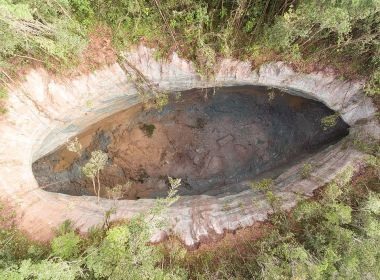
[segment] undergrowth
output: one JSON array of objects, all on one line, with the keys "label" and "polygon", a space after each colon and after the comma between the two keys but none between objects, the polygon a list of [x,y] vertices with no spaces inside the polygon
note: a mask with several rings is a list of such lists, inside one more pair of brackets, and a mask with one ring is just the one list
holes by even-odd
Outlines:
[{"label": "undergrowth", "polygon": [[[253,61],[255,66],[266,61],[279,59],[289,61],[300,67],[316,64],[335,67],[345,76],[365,75],[370,78],[365,90],[370,95],[378,95],[380,58],[379,57],[380,4],[376,0],[342,1],[315,0],[299,1],[269,1],[261,0],[253,2],[249,0],[219,1],[169,0],[165,1],[149,0],[93,0],[47,1],[23,0],[17,1],[1,0],[0,5],[0,39],[3,43],[0,49],[0,67],[3,72],[11,72],[16,64],[39,62],[50,68],[75,65],[81,60],[81,53],[86,46],[90,32],[95,26],[102,25],[108,26],[112,33],[113,45],[116,50],[123,51],[131,46],[142,42],[156,49],[157,58],[164,58],[173,51],[194,62],[200,74],[211,77],[220,57],[229,57]],[[1,82],[9,82],[4,74]]]},{"label": "undergrowth", "polygon": [[[78,235],[70,222],[65,222],[56,232],[56,237],[48,244],[42,244],[31,241],[11,225],[3,226],[0,232],[0,279],[380,279],[380,183],[377,162],[352,179],[353,169],[348,168],[337,176],[333,181],[318,191],[313,199],[302,199],[292,211],[286,212],[279,207],[273,207],[275,211],[261,230],[263,234],[258,239],[254,233],[251,237],[219,242],[205,250],[186,251],[179,242],[173,239],[159,245],[149,245],[149,237],[153,230],[165,222],[158,217],[172,203],[177,199],[176,190],[180,184],[180,180],[169,178],[172,189],[167,199],[158,199],[155,207],[144,214],[135,217],[128,222],[112,225],[109,221],[111,212],[106,215],[104,224],[91,229],[86,237]],[[268,191],[270,180],[264,180],[253,185],[260,191]],[[3,220],[9,221],[11,216],[2,213]]]},{"label": "undergrowth", "polygon": [[[377,0],[337,1],[322,0],[290,1],[239,0],[235,1],[153,0],[41,0],[0,0],[0,114],[6,113],[7,86],[13,83],[19,69],[35,64],[59,71],[79,64],[89,39],[89,33],[97,25],[104,25],[111,29],[113,46],[118,53],[141,42],[156,49],[155,58],[164,59],[173,51],[192,61],[201,75],[210,78],[214,76],[213,70],[221,57],[236,58],[253,62],[255,67],[266,61],[285,60],[305,70],[332,66],[344,77],[367,77],[365,92],[376,99],[380,92],[380,5]],[[214,250],[187,252],[176,241],[154,246],[148,244],[150,233],[164,221],[154,218],[175,200],[175,187],[166,200],[159,200],[153,209],[122,224],[109,226],[110,211],[106,216],[104,225],[91,229],[87,236],[80,236],[68,221],[58,230],[56,238],[48,245],[31,241],[11,224],[5,222],[14,219],[4,204],[1,213],[0,246],[0,279],[279,279],[380,279],[380,223],[379,146],[377,142],[369,144],[361,140],[354,140],[352,145],[373,155],[367,159],[370,166],[367,172],[351,180],[352,173],[348,170],[322,189],[315,199],[303,200],[290,212],[283,212],[279,206],[281,202],[271,191],[272,181],[266,180],[253,184],[252,188],[264,193],[275,211],[269,219],[264,237],[253,240],[240,240],[233,244],[221,244]],[[167,103],[167,95],[157,95],[155,103],[159,109]],[[335,124],[336,116],[332,115],[321,123],[327,129]],[[305,165],[300,176],[305,179],[311,175],[313,166]],[[144,128],[148,136],[153,136],[154,126]],[[152,85],[144,85],[140,89],[156,92]],[[175,186],[179,182],[171,181]]]},{"label": "undergrowth", "polygon": [[246,239],[223,242],[210,249],[190,252],[181,260],[176,260],[167,255],[168,266],[178,266],[187,270],[191,279],[378,279],[380,275],[380,188],[379,179],[373,169],[368,170],[357,178],[351,181],[352,169],[347,169],[332,182],[318,192],[316,199],[303,200],[290,212],[285,212],[278,209],[270,218],[263,229],[263,237],[256,239]]},{"label": "undergrowth", "polygon": [[178,199],[177,190],[181,182],[180,179],[168,178],[171,186],[167,198],[157,199],[153,207],[145,212],[132,218],[126,223],[111,226],[109,219],[113,211],[106,212],[104,224],[91,229],[88,235],[84,237],[76,233],[70,220],[65,222],[57,229],[55,238],[47,245],[32,242],[13,227],[5,228],[0,231],[0,279],[65,279],[69,280],[78,279],[186,279],[186,271],[178,267],[166,268],[157,265],[163,257],[158,247],[149,245],[149,239],[153,232],[165,225],[165,221],[159,216],[173,203]]}]

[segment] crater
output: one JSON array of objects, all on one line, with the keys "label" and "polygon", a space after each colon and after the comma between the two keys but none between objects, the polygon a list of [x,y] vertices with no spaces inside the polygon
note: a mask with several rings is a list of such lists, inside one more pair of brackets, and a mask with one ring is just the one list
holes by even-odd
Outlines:
[{"label": "crater", "polygon": [[161,108],[152,108],[139,104],[114,114],[92,125],[76,136],[83,147],[81,155],[68,151],[64,144],[49,154],[35,161],[32,166],[34,175],[40,187],[46,191],[66,194],[74,196],[94,196],[92,181],[83,175],[82,168],[90,158],[92,151],[101,150],[107,153],[108,159],[106,166],[100,173],[101,191],[100,196],[106,198],[135,200],[139,199],[164,197],[169,189],[168,176],[183,179],[179,192],[180,196],[191,196],[205,194],[212,196],[220,195],[224,192],[237,193],[250,187],[245,184],[235,184],[247,180],[255,180],[262,177],[274,177],[301,160],[319,151],[347,135],[349,126],[339,118],[333,127],[323,128],[320,120],[335,113],[320,102],[292,95],[279,89],[260,86],[239,86],[190,90],[170,95],[168,104]]}]

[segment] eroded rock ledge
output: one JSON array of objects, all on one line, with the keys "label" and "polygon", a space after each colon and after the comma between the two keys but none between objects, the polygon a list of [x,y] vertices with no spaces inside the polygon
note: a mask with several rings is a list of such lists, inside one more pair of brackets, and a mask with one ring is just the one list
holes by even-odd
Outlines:
[{"label": "eroded rock ledge", "polygon": [[[251,69],[250,63],[224,59],[217,67],[217,74],[212,81],[200,79],[192,64],[180,58],[174,53],[168,61],[159,62],[154,59],[153,50],[140,45],[125,55],[125,60],[122,65],[114,64],[92,73],[69,80],[57,79],[49,75],[42,69],[37,69],[30,72],[22,83],[13,86],[9,94],[9,113],[0,123],[0,196],[14,207],[19,218],[18,226],[36,239],[45,240],[52,236],[53,229],[67,219],[71,219],[81,232],[85,232],[92,226],[102,222],[105,211],[116,205],[117,213],[111,218],[116,219],[128,218],[152,206],[153,200],[148,199],[117,201],[102,199],[98,205],[95,197],[86,196],[74,197],[62,194],[47,192],[39,188],[32,172],[31,166],[34,161],[51,152],[90,125],[118,111],[139,103],[138,89],[141,85],[136,85],[136,77],[142,76],[150,82],[148,86],[160,91],[181,91],[193,88],[240,85],[263,85],[281,88],[288,91],[292,94],[321,101],[330,108],[340,113],[343,120],[351,126],[350,132],[380,139],[380,128],[375,116],[376,108],[362,92],[363,82],[344,81],[328,73],[313,73],[307,74],[297,73],[284,63],[280,62],[269,63],[255,70]],[[232,186],[226,186],[226,191],[221,195],[214,196],[200,195],[183,197],[170,208],[166,214],[170,225],[166,233],[177,235],[187,246],[194,246],[204,238],[221,234],[225,231],[252,225],[256,222],[265,220],[271,208],[263,197],[251,190],[246,190],[239,193],[228,193],[227,189]],[[299,175],[304,162],[292,166],[275,180],[276,193],[282,197],[284,208],[294,207],[298,193],[311,195],[314,190],[333,179],[341,170],[350,165],[357,169],[363,162],[364,154],[339,142],[330,146],[307,160],[317,166],[306,180]],[[166,235],[162,232],[153,237],[153,241],[158,241]]]}]

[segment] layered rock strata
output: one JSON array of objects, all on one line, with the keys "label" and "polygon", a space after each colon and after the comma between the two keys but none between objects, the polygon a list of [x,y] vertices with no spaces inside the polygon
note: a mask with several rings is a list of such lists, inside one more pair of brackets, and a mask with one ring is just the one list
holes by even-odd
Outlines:
[{"label": "layered rock strata", "polygon": [[[139,93],[142,89],[154,92],[165,91],[182,91],[194,88],[221,86],[254,85],[263,85],[280,88],[293,94],[320,101],[333,110],[338,112],[346,123],[351,126],[349,134],[367,135],[376,139],[380,139],[380,128],[375,116],[376,108],[363,92],[363,81],[343,81],[331,73],[319,72],[306,74],[296,72],[283,62],[268,63],[253,71],[251,63],[225,59],[216,66],[216,75],[213,80],[202,79],[197,73],[192,64],[173,53],[167,61],[154,60],[154,50],[141,45],[124,54],[124,61],[120,64],[113,64],[88,74],[69,79],[58,79],[41,69],[32,70],[9,90],[8,113],[0,122],[0,199],[7,201],[15,210],[18,217],[18,227],[37,239],[46,240],[52,236],[53,230],[66,219],[72,220],[79,231],[84,232],[103,221],[104,213],[112,207],[118,208],[112,219],[126,219],[154,205],[154,200],[148,199],[115,201],[102,199],[99,204],[94,196],[72,196],[44,191],[38,186],[31,168],[33,162],[53,151],[72,137],[83,131],[90,125],[116,112],[134,105],[140,102]],[[239,193],[225,193],[215,196],[199,195],[183,197],[171,207],[165,215],[169,225],[165,233],[161,231],[152,237],[152,241],[159,241],[168,234],[174,234],[189,246],[194,246],[203,239],[222,234],[227,230],[234,230],[265,220],[271,211],[271,207],[262,195],[252,190],[246,190]],[[305,180],[300,174],[304,161],[292,166],[275,179],[275,193],[282,198],[284,208],[294,207],[299,194],[312,195],[313,191],[331,180],[348,165],[358,169],[363,163],[365,154],[340,142],[330,146],[306,160],[317,166]]]}]

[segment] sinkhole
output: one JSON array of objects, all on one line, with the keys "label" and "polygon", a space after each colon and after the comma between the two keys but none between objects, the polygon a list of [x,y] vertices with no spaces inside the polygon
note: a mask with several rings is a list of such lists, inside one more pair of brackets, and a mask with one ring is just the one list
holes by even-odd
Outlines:
[{"label": "sinkhole", "polygon": [[65,145],[34,162],[32,168],[36,179],[40,187],[47,191],[77,196],[94,195],[92,180],[83,175],[82,168],[90,158],[92,151],[101,150],[107,153],[108,159],[106,166],[100,173],[101,197],[116,199],[137,199],[162,197],[166,195],[169,187],[168,176],[182,179],[182,184],[178,191],[181,196],[196,195],[218,195],[224,192],[232,193],[242,191],[245,187],[228,189],[224,187],[245,180],[255,180],[259,178],[276,176],[296,162],[319,151],[328,145],[336,142],[348,134],[348,125],[339,118],[334,126],[328,128],[322,127],[321,120],[326,117],[335,113],[320,102],[292,95],[279,89],[260,86],[238,86],[207,89],[195,89],[169,95],[169,103],[161,108],[149,107],[139,104],[114,114],[92,125],[77,136],[83,148],[81,155],[69,151]]}]

